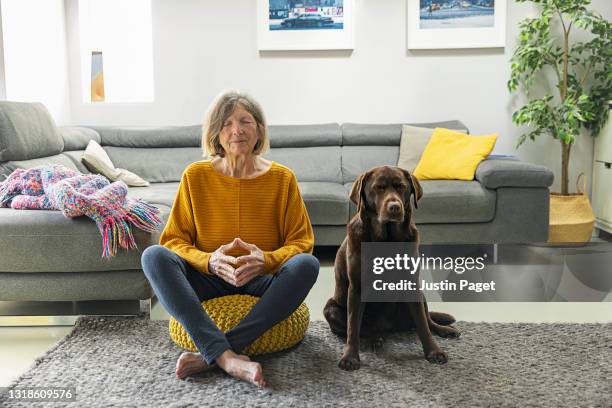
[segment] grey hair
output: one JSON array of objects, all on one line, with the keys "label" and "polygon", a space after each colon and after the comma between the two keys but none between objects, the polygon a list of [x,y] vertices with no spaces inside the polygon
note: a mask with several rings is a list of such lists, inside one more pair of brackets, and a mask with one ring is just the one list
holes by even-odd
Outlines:
[{"label": "grey hair", "polygon": [[265,153],[269,147],[269,138],[266,120],[261,107],[257,101],[249,95],[239,91],[223,91],[215,98],[209,107],[202,126],[202,147],[204,156],[217,156],[224,157],[225,152],[220,142],[220,134],[227,119],[233,112],[238,104],[251,114],[256,121],[257,127],[258,140],[254,148],[253,153],[257,155]]}]

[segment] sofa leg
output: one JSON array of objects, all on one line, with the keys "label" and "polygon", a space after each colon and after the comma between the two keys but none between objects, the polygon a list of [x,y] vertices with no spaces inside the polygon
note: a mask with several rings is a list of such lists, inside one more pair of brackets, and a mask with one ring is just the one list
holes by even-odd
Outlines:
[{"label": "sofa leg", "polygon": [[499,244],[495,243],[493,245],[493,264],[498,264],[498,245]]}]

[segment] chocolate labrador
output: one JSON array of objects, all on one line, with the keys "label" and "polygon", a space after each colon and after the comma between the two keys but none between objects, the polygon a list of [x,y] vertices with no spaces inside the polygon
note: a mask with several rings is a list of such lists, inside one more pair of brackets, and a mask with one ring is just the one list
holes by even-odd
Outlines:
[{"label": "chocolate labrador", "polygon": [[436,343],[432,336],[432,332],[443,337],[459,337],[458,329],[448,326],[455,321],[453,317],[443,313],[429,312],[424,296],[420,294],[421,300],[417,302],[375,303],[361,303],[361,242],[415,242],[418,249],[419,235],[412,216],[413,211],[412,204],[418,209],[417,202],[422,197],[422,190],[418,180],[407,171],[397,167],[384,166],[371,169],[359,177],[353,185],[350,198],[357,206],[358,211],[347,226],[347,236],[338,250],[335,260],[335,292],[333,297],[329,299],[324,309],[324,315],[334,333],[346,338],[346,344],[338,367],[347,370],[355,370],[360,367],[359,350],[360,336],[373,338],[373,347],[381,347],[384,333],[391,331],[415,328],[422,345],[426,359],[433,363],[447,363],[448,356]]}]

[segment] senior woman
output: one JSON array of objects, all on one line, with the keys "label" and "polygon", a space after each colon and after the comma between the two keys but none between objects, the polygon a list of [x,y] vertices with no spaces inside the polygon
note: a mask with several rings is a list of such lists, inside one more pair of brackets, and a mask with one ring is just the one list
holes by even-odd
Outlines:
[{"label": "senior woman", "polygon": [[[312,227],[294,175],[287,167],[260,157],[269,145],[265,118],[259,104],[247,95],[237,92],[226,92],[217,97],[209,109],[203,128],[203,148],[213,159],[190,164],[183,174],[169,218],[158,245],[147,248],[142,255],[143,269],[162,306],[181,323],[193,340],[200,353],[183,353],[177,361],[176,375],[181,378],[217,365],[231,376],[262,386],[266,385],[261,365],[240,354],[248,346],[270,328],[290,315],[303,301],[317,279],[319,268],[318,260],[311,255],[314,241]],[[224,334],[219,330],[200,304],[204,300],[232,294],[246,294],[260,297],[259,301],[239,324]]]}]

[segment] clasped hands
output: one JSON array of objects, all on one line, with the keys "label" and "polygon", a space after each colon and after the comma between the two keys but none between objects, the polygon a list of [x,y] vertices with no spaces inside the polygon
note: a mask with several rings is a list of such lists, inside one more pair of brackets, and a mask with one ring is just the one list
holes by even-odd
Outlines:
[{"label": "clasped hands", "polygon": [[[263,274],[264,270],[264,252],[255,245],[247,243],[237,237],[231,243],[220,246],[209,258],[209,272],[213,273],[232,285],[238,287],[243,286],[257,276]],[[236,257],[226,254],[229,252],[236,249],[246,250],[250,253],[246,255]]]}]

